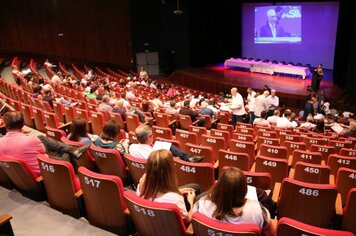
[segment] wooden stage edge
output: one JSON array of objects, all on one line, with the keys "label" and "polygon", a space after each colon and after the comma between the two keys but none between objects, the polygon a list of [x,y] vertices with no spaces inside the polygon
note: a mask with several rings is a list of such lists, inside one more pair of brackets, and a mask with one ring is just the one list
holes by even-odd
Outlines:
[{"label": "wooden stage edge", "polygon": [[[168,80],[182,86],[198,90],[217,94],[222,91],[229,94],[232,87],[237,87],[242,96],[245,98],[247,94],[246,90],[250,87],[256,91],[261,91],[264,85],[268,85],[272,89],[276,89],[277,95],[280,99],[280,106],[287,108],[292,108],[303,109],[306,101],[306,98],[309,93],[307,89],[311,84],[311,78],[307,78],[304,80],[300,78],[274,75],[270,75],[245,71],[241,71],[226,69],[222,66],[211,66],[213,67],[199,68],[188,68],[176,71],[169,76]],[[329,95],[336,96],[341,96],[341,91],[332,81],[332,73],[329,72],[322,81],[321,86]]]}]

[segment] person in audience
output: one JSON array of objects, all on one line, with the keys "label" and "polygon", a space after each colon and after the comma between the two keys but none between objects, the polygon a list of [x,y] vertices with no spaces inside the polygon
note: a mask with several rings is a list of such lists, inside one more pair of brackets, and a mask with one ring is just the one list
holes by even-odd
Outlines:
[{"label": "person in audience", "polygon": [[253,98],[255,98],[256,92],[251,89],[252,88],[247,88],[247,94],[246,101],[248,105],[249,105]]},{"label": "person in audience", "polygon": [[105,111],[112,112],[113,110],[113,108],[110,104],[109,106],[109,101],[110,97],[108,95],[104,95],[102,98],[102,102],[99,104],[98,109],[100,111]]},{"label": "person in audience", "polygon": [[141,111],[145,113],[150,113],[152,118],[153,116],[154,118],[154,111],[159,108],[157,105],[150,100],[143,100],[141,103]]},{"label": "person in audience", "polygon": [[112,112],[115,113],[119,113],[123,121],[125,121],[126,117],[125,118],[126,111],[124,105],[124,101],[122,100],[117,100],[113,108]]},{"label": "person in audience", "polygon": [[254,119],[253,125],[263,126],[265,127],[269,127],[271,126],[269,122],[266,120],[267,114],[267,112],[266,111],[262,111],[261,113],[261,117],[259,118]]},{"label": "person in audience", "polygon": [[[191,221],[194,200],[195,198],[195,190],[191,188],[179,188],[178,186],[176,173],[174,169],[174,165],[173,156],[171,152],[167,150],[157,150],[152,152],[151,152],[147,160],[146,173],[141,177],[136,191],[137,195],[145,199],[156,202],[176,204],[186,225],[188,225]],[[187,209],[184,198],[185,197],[189,205],[188,204],[189,209]]]},{"label": "person in audience", "polygon": [[232,112],[232,124],[235,128],[237,122],[242,122],[243,120],[243,116],[246,112],[245,111],[243,99],[241,95],[240,93],[239,95],[237,88],[235,87],[231,89],[231,95],[232,97],[231,104],[230,108]]},{"label": "person in audience", "polygon": [[32,96],[34,98],[42,99],[44,95],[44,88],[43,90],[42,86],[39,85],[37,86],[33,89],[33,91],[34,92]]},{"label": "person in audience", "polygon": [[[224,169],[216,183],[208,190],[207,194],[199,199],[194,205],[193,212],[198,212],[210,218],[215,220],[233,224],[254,224],[260,227],[263,235],[274,235],[275,230],[271,223],[271,218],[268,210],[258,202],[257,196],[255,197],[248,198],[247,192],[251,190],[248,188],[246,178],[243,171],[235,167],[229,167]],[[252,188],[251,191],[256,190]]]},{"label": "person in audience", "polygon": [[183,107],[179,110],[179,114],[183,115],[187,115],[191,117],[192,122],[196,122],[194,121],[199,120],[198,124],[199,126],[203,126],[204,124],[204,118],[199,116],[199,112],[197,111],[195,111],[189,107],[190,103],[190,101],[189,100],[185,100],[183,104]]},{"label": "person in audience", "polygon": [[118,123],[114,120],[108,120],[105,124],[103,128],[102,132],[98,138],[93,142],[94,145],[102,148],[111,149],[117,149],[123,157],[124,154],[128,152],[128,147],[124,145],[123,144],[125,140],[126,139],[121,139],[120,141],[116,141],[118,140],[118,136],[120,133],[121,128],[119,123]]},{"label": "person in audience", "polygon": [[214,99],[210,99],[208,100],[208,104],[207,108],[212,110],[214,114],[215,117],[218,117],[219,109],[219,108],[216,104],[216,100]]},{"label": "person in audience", "polygon": [[293,127],[292,123],[290,122],[290,118],[292,113],[288,108],[286,111],[285,109],[284,115],[277,120],[276,128],[277,126],[277,128],[286,129]]},{"label": "person in audience", "polygon": [[82,118],[74,118],[71,125],[70,129],[70,133],[68,135],[68,139],[72,141],[79,142],[81,142],[87,145],[92,143],[91,138],[87,132],[87,123],[86,119]]},{"label": "person in audience", "polygon": [[144,67],[141,67],[140,70],[139,74],[139,78],[142,80],[148,79],[148,75],[147,72]]},{"label": "person in audience", "polygon": [[210,115],[208,116],[213,117],[214,115],[213,109],[212,111],[209,107],[208,109],[208,103],[206,101],[202,101],[200,107],[199,113],[203,115]]},{"label": "person in audience", "polygon": [[308,115],[311,114],[313,117],[315,113],[314,110],[314,104],[316,103],[316,99],[315,97],[311,97],[311,99],[307,101],[304,107],[303,117],[303,121],[305,121]]},{"label": "person in audience", "polygon": [[[135,129],[135,134],[137,139],[139,143],[137,144],[131,144],[129,147],[129,153],[135,157],[143,159],[147,159],[152,151],[154,150],[153,147],[153,143],[154,145],[153,139],[152,130],[150,126],[146,125],[142,124],[144,125],[141,125]],[[199,156],[192,156],[189,154],[184,152],[177,147],[173,145],[170,145],[170,150],[175,157],[178,157],[183,160],[193,162],[199,162],[205,157]]]},{"label": "person in audience", "polygon": [[155,105],[155,106],[160,108],[163,107],[163,103],[161,99],[160,100],[161,94],[162,93],[156,93],[155,97],[152,101]]},{"label": "person in audience", "polygon": [[252,124],[253,124],[255,117],[254,108],[255,110],[255,105],[256,97],[260,95],[260,93],[258,92],[256,93],[255,93],[254,97],[251,98],[249,102],[246,106],[247,109],[248,107],[249,117],[249,123]]},{"label": "person in audience", "polygon": [[352,137],[356,138],[356,122],[351,122],[349,126],[350,127],[348,131],[344,133],[344,136],[347,137]]},{"label": "person in audience", "polygon": [[136,101],[137,99],[137,98],[133,91],[134,91],[133,88],[134,87],[130,87],[128,92],[126,92],[125,100],[126,99],[128,101]]},{"label": "person in audience", "polygon": [[178,113],[177,109],[176,108],[176,102],[173,100],[172,100],[169,102],[170,106],[166,108],[165,112],[168,114],[170,114],[177,115]]},{"label": "person in audience", "polygon": [[63,160],[69,161],[73,158],[79,158],[87,150],[89,146],[84,146],[77,148],[73,148],[68,145],[61,143],[42,135],[38,136],[27,135],[23,133],[24,121],[23,115],[17,111],[11,111],[4,114],[3,119],[7,131],[6,135],[0,138],[0,155],[11,158],[12,157],[16,157],[22,159],[29,167],[33,171],[36,176],[40,176],[40,171],[37,158],[37,155],[41,154],[45,154],[49,152],[53,152],[57,153],[57,157]]},{"label": "person in audience", "polygon": [[267,98],[269,95],[269,93],[266,89],[261,95],[257,96],[255,100],[254,111],[254,115],[257,119],[258,118],[261,116],[261,112],[263,111],[267,111],[268,109],[268,103]]},{"label": "person in audience", "polygon": [[0,117],[1,117],[7,112],[11,111],[15,111],[16,110],[9,105],[2,99],[0,97]]},{"label": "person in audience", "polygon": [[273,116],[268,117],[267,120],[272,126],[276,126],[277,122],[277,121],[280,117],[280,110],[276,109],[278,110],[275,110]]},{"label": "person in audience", "polygon": [[300,125],[299,124],[298,122],[296,113],[292,112],[289,121],[290,119],[291,125],[293,128],[294,128]]},{"label": "person in audience", "polygon": [[61,84],[62,82],[62,78],[61,80],[62,75],[60,71],[57,72],[57,73],[53,75],[51,79],[51,83],[56,84]]},{"label": "person in audience", "polygon": [[[316,125],[315,130],[314,128],[314,132],[324,134],[325,132],[325,125],[324,118],[321,114],[317,114],[319,115],[314,116],[314,121]],[[319,116],[320,115],[322,116]]]},{"label": "person in audience", "polygon": [[308,130],[313,131],[316,126],[314,123],[314,119],[312,115],[313,114],[309,114],[306,119],[306,122],[303,123],[299,126],[302,128],[306,130]]},{"label": "person in audience", "polygon": [[269,106],[268,110],[267,117],[272,116],[273,116],[275,110],[278,109],[279,105],[279,98],[280,97],[276,96],[276,90],[272,89],[271,92],[271,93],[267,98],[268,106]]},{"label": "person in audience", "polygon": [[170,96],[178,95],[178,91],[175,89],[175,85],[174,84],[172,85],[171,86],[167,92],[166,95],[167,96],[171,97]]}]

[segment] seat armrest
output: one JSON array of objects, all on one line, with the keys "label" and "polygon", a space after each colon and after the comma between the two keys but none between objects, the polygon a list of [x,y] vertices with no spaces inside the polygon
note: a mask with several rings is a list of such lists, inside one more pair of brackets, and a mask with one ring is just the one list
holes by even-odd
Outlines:
[{"label": "seat armrest", "polygon": [[185,232],[186,235],[194,235],[194,232],[192,224],[190,224],[187,228]]},{"label": "seat armrest", "polygon": [[0,215],[0,226],[4,225],[9,222],[12,218],[13,217],[7,214],[2,214],[4,215]]},{"label": "seat armrest", "polygon": [[281,183],[277,182],[276,181],[273,191],[272,200],[276,202],[278,202],[278,198],[280,193],[281,185]]},{"label": "seat armrest", "polygon": [[77,191],[74,195],[76,196],[74,197],[80,198],[83,194],[82,190]]},{"label": "seat armrest", "polygon": [[339,193],[338,192],[337,197],[335,203],[335,205],[336,215],[341,216],[343,215],[343,211],[342,204],[341,194]]}]

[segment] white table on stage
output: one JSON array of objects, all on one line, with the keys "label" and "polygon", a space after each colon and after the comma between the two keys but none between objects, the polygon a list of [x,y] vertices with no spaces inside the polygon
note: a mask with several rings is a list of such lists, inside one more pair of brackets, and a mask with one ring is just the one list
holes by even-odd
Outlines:
[{"label": "white table on stage", "polygon": [[285,65],[280,63],[278,64],[274,64],[270,62],[266,63],[266,62],[250,60],[237,58],[230,58],[225,61],[224,66],[226,68],[233,67],[237,67],[241,68],[248,69],[252,72],[255,72],[268,74],[272,75],[276,73],[290,74],[294,75],[298,75],[302,77],[304,79],[308,76],[310,72],[308,67],[295,66],[291,65]]}]

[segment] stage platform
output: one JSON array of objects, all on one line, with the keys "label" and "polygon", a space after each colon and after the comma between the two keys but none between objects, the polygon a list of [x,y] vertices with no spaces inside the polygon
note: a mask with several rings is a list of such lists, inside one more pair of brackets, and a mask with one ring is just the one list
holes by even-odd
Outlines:
[{"label": "stage platform", "polygon": [[[237,87],[242,96],[246,97],[246,90],[249,86],[256,91],[261,91],[264,85],[268,85],[272,89],[276,89],[282,106],[294,108],[304,108],[306,98],[309,93],[308,88],[311,84],[311,78],[302,79],[302,78],[272,75],[229,69],[224,68],[223,64],[214,66],[202,68],[188,68],[176,71],[170,75],[168,79],[173,82],[183,86],[203,91],[211,92],[217,94],[222,91],[225,93],[229,93],[232,87]],[[321,89],[325,90],[328,96],[336,98],[340,96],[342,91],[332,82],[332,70],[324,70],[324,78],[321,82]]]}]

